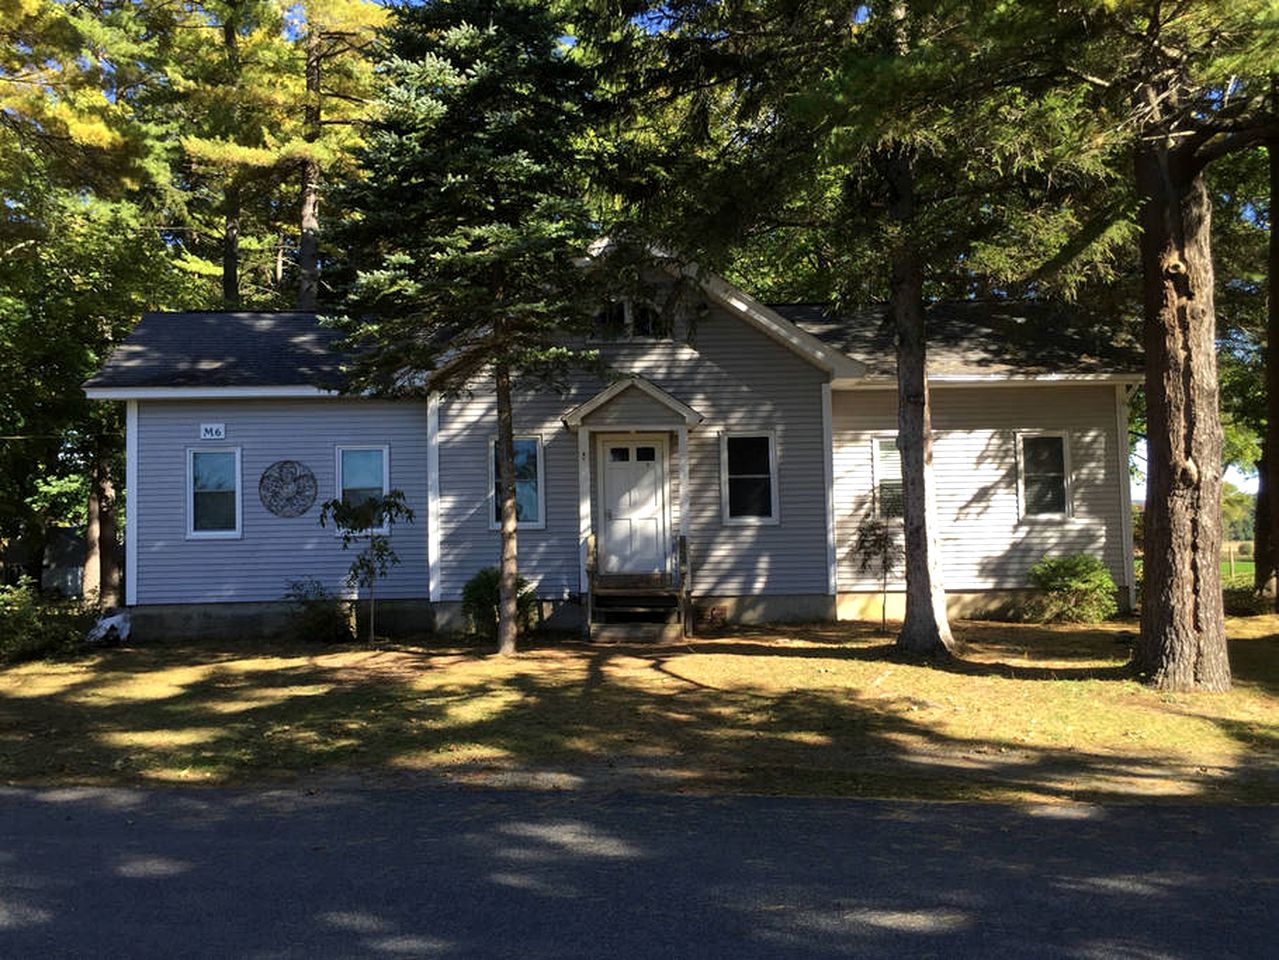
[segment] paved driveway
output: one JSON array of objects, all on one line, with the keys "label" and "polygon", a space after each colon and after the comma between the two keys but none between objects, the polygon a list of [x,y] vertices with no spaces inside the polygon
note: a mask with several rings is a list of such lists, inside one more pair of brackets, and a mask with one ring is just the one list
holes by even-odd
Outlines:
[{"label": "paved driveway", "polygon": [[605,796],[491,791],[438,787],[380,789],[336,786],[306,791],[164,791],[0,789],[0,957],[297,957],[742,958],[927,957],[1214,958],[1279,956],[1279,809],[1016,807],[786,799]]}]

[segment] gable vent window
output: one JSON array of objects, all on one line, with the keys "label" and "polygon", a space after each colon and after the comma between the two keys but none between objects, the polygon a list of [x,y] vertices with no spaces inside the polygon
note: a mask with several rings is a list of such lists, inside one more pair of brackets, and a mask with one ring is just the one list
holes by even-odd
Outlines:
[{"label": "gable vent window", "polygon": [[724,522],[730,524],[777,523],[778,517],[776,439],[770,434],[753,435],[722,435],[721,440],[721,495]]},{"label": "gable vent window", "polygon": [[1023,514],[1027,516],[1065,516],[1069,515],[1068,464],[1064,435],[1021,436],[1020,460],[1022,471]]},{"label": "gable vent window", "polygon": [[625,339],[667,339],[671,337],[670,322],[654,305],[641,300],[627,298],[610,303],[597,314],[595,320],[595,338],[608,340]]},{"label": "gable vent window", "polygon": [[897,446],[896,437],[884,437],[875,439],[875,486],[877,515],[882,519],[895,519],[904,517],[904,502],[900,452]]},{"label": "gable vent window", "polygon": [[188,538],[234,538],[240,536],[241,527],[240,470],[240,449],[188,450]]}]

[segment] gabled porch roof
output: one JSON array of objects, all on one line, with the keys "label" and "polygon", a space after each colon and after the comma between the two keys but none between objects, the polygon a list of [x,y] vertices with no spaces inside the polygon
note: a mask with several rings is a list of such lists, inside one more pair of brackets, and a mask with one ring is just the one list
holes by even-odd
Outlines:
[{"label": "gabled porch roof", "polygon": [[693,427],[705,420],[701,414],[669,393],[641,376],[631,375],[615,381],[564,416],[563,423],[570,428],[581,427],[585,417],[602,408],[626,391],[632,389],[637,389],[659,404],[668,409],[688,427]]}]

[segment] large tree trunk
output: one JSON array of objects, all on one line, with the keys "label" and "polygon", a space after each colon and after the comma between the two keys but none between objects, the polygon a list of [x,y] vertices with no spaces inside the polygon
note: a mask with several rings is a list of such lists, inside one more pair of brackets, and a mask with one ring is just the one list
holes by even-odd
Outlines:
[{"label": "large tree trunk", "polygon": [[84,564],[82,574],[82,595],[87,600],[103,607],[116,606],[119,601],[120,574],[115,513],[115,497],[110,468],[110,451],[102,441],[97,441],[92,460],[90,476],[90,489],[87,503]]},{"label": "large tree trunk", "polygon": [[121,601],[121,568],[117,535],[116,502],[113,480],[111,475],[109,454],[105,454],[102,461],[99,501],[100,520],[99,567],[100,600],[102,605],[108,607],[118,606]]},{"label": "large tree trunk", "polygon": [[[319,196],[321,168],[313,153],[308,153],[303,163],[300,220],[299,263],[300,280],[298,302],[299,310],[315,310],[318,296],[319,222]],[[306,75],[305,138],[308,143],[315,143],[319,139],[321,124],[320,80],[321,76],[321,34],[317,26],[311,23],[306,45]]]},{"label": "large tree trunk", "polygon": [[1263,444],[1263,454],[1256,464],[1258,479],[1258,489],[1254,504],[1254,589],[1261,596],[1276,597],[1276,571],[1270,531],[1270,515],[1271,483],[1268,471],[1269,456],[1267,451],[1268,441]]},{"label": "large tree trunk", "polygon": [[90,479],[90,488],[87,501],[85,533],[85,548],[83,564],[81,589],[84,601],[97,605],[101,604],[101,571],[100,556],[102,540],[101,531],[101,493],[95,464]]},{"label": "large tree trunk", "polygon": [[897,362],[899,425],[897,444],[900,452],[903,485],[906,604],[904,621],[896,642],[900,649],[927,656],[949,656],[955,645],[948,623],[937,533],[935,480],[933,472],[930,404],[926,370],[925,314],[923,299],[923,269],[909,233],[915,209],[914,171],[908,153],[898,149],[887,163],[891,211],[901,231],[892,254],[891,304],[897,332]]},{"label": "large tree trunk", "polygon": [[[1267,424],[1264,445],[1264,467],[1259,471],[1260,483],[1257,496],[1258,514],[1255,534],[1258,550],[1261,546],[1263,511],[1264,515],[1267,552],[1266,580],[1262,581],[1262,556],[1256,553],[1257,587],[1275,597],[1276,611],[1279,611],[1279,591],[1276,587],[1276,549],[1279,545],[1279,479],[1270,470],[1279,470],[1279,233],[1274,224],[1279,198],[1279,137],[1266,142],[1269,169],[1270,227],[1267,266],[1267,332],[1265,353],[1267,402]],[[1262,508],[1263,496],[1266,502],[1264,512]]]},{"label": "large tree trunk", "polygon": [[512,393],[510,370],[505,364],[497,364],[495,371],[498,424],[497,448],[501,540],[498,623],[498,654],[504,656],[513,655],[516,651],[518,620],[517,514]]},{"label": "large tree trunk", "polygon": [[1220,571],[1221,525],[1222,430],[1219,417],[1210,228],[1211,202],[1198,164],[1168,144],[1148,141],[1139,149],[1136,160],[1136,181],[1142,201],[1141,226],[1148,420],[1148,473],[1141,638],[1136,651],[1136,664],[1155,686],[1169,690],[1227,690],[1231,680],[1226,644]]}]

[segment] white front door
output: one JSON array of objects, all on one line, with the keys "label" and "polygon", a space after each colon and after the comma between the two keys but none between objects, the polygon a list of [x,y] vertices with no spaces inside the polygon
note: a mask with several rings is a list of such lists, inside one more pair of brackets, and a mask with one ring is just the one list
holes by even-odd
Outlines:
[{"label": "white front door", "polygon": [[608,574],[644,574],[665,572],[667,563],[667,527],[665,482],[667,445],[664,437],[601,438],[599,450],[602,504],[601,515],[601,572]]}]

